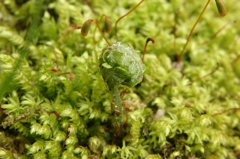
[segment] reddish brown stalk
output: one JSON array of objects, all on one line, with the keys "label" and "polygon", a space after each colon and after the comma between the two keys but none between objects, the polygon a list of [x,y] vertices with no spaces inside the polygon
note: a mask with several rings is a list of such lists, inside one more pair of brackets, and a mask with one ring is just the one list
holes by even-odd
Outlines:
[{"label": "reddish brown stalk", "polygon": [[61,119],[61,118],[58,112],[54,111],[50,112],[47,113],[50,114],[52,113],[56,115],[57,119]]},{"label": "reddish brown stalk", "polygon": [[[93,23],[91,22],[95,23],[101,34],[104,39],[107,43],[108,45],[112,45],[110,43],[105,36],[102,31],[98,23],[99,22],[94,21],[96,20],[90,19],[89,18],[88,22]],[[84,32],[86,34],[82,34],[82,36],[86,36],[87,34],[87,32],[86,33]],[[87,28],[87,31],[88,31],[89,28]],[[82,30],[84,26],[85,25],[83,25]],[[86,22],[87,22],[87,21],[86,20]]]},{"label": "reddish brown stalk", "polygon": [[155,40],[152,38],[147,38],[144,48],[142,55],[142,62],[144,62],[144,59],[147,47],[149,41],[150,41],[154,44],[155,44]]},{"label": "reddish brown stalk", "polygon": [[[77,29],[81,29],[81,26],[77,26],[76,24],[71,24],[71,30],[69,31],[69,29],[67,29],[64,33],[58,40],[59,43],[63,39],[65,38],[68,38],[70,34],[70,33],[72,33],[73,31]],[[71,32],[69,33],[69,32]]]},{"label": "reddish brown stalk", "polygon": [[50,71],[58,72],[59,71],[58,66],[58,58],[55,52],[53,52],[55,56],[56,62],[56,68],[51,68]]},{"label": "reddish brown stalk", "polygon": [[215,70],[212,71],[206,75],[195,80],[190,83],[189,85],[191,85],[195,82],[200,80],[210,75],[211,75],[216,72],[219,68],[220,65],[217,61],[217,66]]},{"label": "reddish brown stalk", "polygon": [[[70,32],[71,33],[75,30],[77,29],[81,29],[82,27],[83,26],[78,26],[75,24],[70,25],[72,26],[72,28]],[[68,38],[70,34],[69,34],[65,37]]]},{"label": "reddish brown stalk", "polygon": [[128,88],[127,88],[121,92],[120,93],[121,98],[122,98],[126,95],[124,94],[130,93]]},{"label": "reddish brown stalk", "polygon": [[197,20],[193,26],[189,34],[186,42],[179,56],[177,56],[177,62],[179,63],[181,60],[181,58],[189,42],[191,36],[195,28],[199,21],[206,9],[211,0],[208,0],[204,8],[200,14]]},{"label": "reddish brown stalk", "polygon": [[144,0],[141,0],[137,5],[124,15],[119,18],[115,23],[115,27],[114,28],[116,40],[118,41],[117,32],[117,25],[119,21],[128,15],[138,7]]},{"label": "reddish brown stalk", "polygon": [[231,47],[229,52],[231,53],[231,51],[232,53],[235,48],[239,39],[240,39],[240,38],[239,34],[236,39],[234,41]]},{"label": "reddish brown stalk", "polygon": [[[98,21],[98,25],[99,24],[104,16],[106,19],[109,18],[107,15],[103,14]],[[97,26],[96,26],[93,33],[93,39],[96,44],[95,36],[95,34],[97,27]],[[107,32],[105,33],[109,33],[111,32]]]},{"label": "reddish brown stalk", "polygon": [[240,108],[232,108],[230,109],[229,109],[225,111],[218,113],[213,114],[212,116],[220,115],[225,113],[231,110],[239,110]]},{"label": "reddish brown stalk", "polygon": [[239,60],[240,59],[240,55],[239,55],[232,61],[232,65],[233,64]]},{"label": "reddish brown stalk", "polygon": [[107,40],[100,27],[98,23],[94,20],[91,22],[94,22],[99,30],[102,36],[109,46],[110,45],[111,45],[109,41]]},{"label": "reddish brown stalk", "polygon": [[210,38],[209,40],[204,42],[204,43],[201,44],[204,45],[208,43],[218,35],[224,28],[233,23],[234,23],[238,22],[235,20],[233,20],[229,22],[222,27],[211,37]]},{"label": "reddish brown stalk", "polygon": [[70,126],[69,124],[66,130],[66,136],[62,145],[62,153],[64,151],[64,147],[67,139],[70,132]]},{"label": "reddish brown stalk", "polygon": [[70,72],[66,72],[64,73],[58,74],[58,76],[66,74],[69,74],[70,78],[70,80],[73,80],[74,77],[72,73]]},{"label": "reddish brown stalk", "polygon": [[177,28],[177,23],[178,15],[177,17],[178,13],[178,12],[181,8],[182,7],[178,7],[175,12],[174,15],[174,25],[173,29],[174,39],[174,52],[176,56],[178,56],[176,46],[176,42],[177,34],[176,36]]}]

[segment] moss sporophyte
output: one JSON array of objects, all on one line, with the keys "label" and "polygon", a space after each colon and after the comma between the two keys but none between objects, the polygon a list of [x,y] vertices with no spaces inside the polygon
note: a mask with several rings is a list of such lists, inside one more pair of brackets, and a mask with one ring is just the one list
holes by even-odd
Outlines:
[{"label": "moss sporophyte", "polygon": [[[240,72],[239,37],[240,29],[234,25],[239,19],[240,9],[238,0],[225,1],[221,0],[188,1],[182,0],[123,0],[119,1],[93,0],[89,1],[73,0],[31,0],[27,1],[11,0],[3,0],[0,5],[0,98],[3,97],[0,102],[0,158],[67,158],[93,159],[97,158],[122,159],[160,159],[167,158],[171,159],[192,158],[215,159],[236,159],[240,153],[239,123],[240,119],[239,103],[240,93]],[[150,46],[146,52],[149,41],[156,44]],[[115,22],[114,27],[112,23],[113,18]],[[88,36],[90,31],[92,36]]]},{"label": "moss sporophyte", "polygon": [[[91,19],[87,20],[83,25],[79,27],[81,30],[81,36],[87,36],[89,30],[93,21],[99,30],[102,36],[108,45],[107,47],[103,49],[102,53],[99,59],[99,64],[100,72],[110,91],[112,91],[113,95],[115,98],[115,102],[120,113],[119,116],[120,132],[119,136],[123,137],[122,136],[122,122],[123,110],[119,93],[118,88],[121,84],[130,87],[134,87],[142,81],[145,68],[143,63],[147,45],[148,42],[151,41],[155,43],[154,39],[148,38],[145,45],[142,57],[142,59],[140,58],[139,51],[136,50],[128,44],[123,44],[122,42],[118,42],[114,44],[110,44],[110,43],[105,36],[103,32],[110,33],[111,31],[112,25],[109,17],[103,14],[98,22]],[[138,7],[144,0],[142,0],[132,9],[124,15],[117,20],[115,24],[115,36],[117,40],[117,23],[123,18],[128,15]],[[102,17],[105,17],[105,23],[103,31],[100,29],[99,23],[102,19]]]}]

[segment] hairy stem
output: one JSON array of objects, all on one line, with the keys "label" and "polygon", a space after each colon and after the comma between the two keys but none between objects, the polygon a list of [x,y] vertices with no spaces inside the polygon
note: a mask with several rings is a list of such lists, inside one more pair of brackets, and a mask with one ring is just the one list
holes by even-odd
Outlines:
[{"label": "hairy stem", "polygon": [[117,87],[114,87],[113,90],[113,95],[115,98],[115,102],[117,106],[120,113],[119,117],[120,131],[120,138],[122,135],[122,115],[123,117],[122,106],[120,96],[120,94]]}]

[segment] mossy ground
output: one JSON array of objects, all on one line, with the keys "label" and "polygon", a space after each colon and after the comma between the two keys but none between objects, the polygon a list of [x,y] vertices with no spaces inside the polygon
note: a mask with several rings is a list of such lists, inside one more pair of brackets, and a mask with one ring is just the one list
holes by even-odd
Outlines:
[{"label": "mossy ground", "polygon": [[[94,23],[88,36],[82,37],[79,30],[71,31],[71,24],[81,25],[88,19],[98,20],[102,14],[106,14],[114,22],[137,4],[139,0],[124,0],[118,1],[98,0],[3,0],[0,3],[0,94],[1,101],[0,114],[0,158],[135,158],[183,158],[230,159],[237,158],[240,151],[240,105],[240,80],[239,61],[233,62],[240,53],[239,34],[239,24],[240,6],[238,0],[225,1],[228,12],[225,17],[220,17],[216,9],[215,1],[211,1],[197,26],[183,55],[180,63],[176,63],[176,56],[182,49],[193,25],[205,5],[206,1],[160,0],[146,0],[134,11],[118,23],[118,41],[129,44],[135,49],[142,51],[147,37],[153,37],[157,43],[153,45],[149,44],[145,58],[145,71],[143,81],[134,88],[129,88],[122,95],[124,132],[123,136],[119,136],[119,122],[113,112],[114,101],[112,96],[99,72],[99,65],[98,60],[102,51],[107,45],[97,30],[93,37]],[[233,19],[238,22],[228,25],[212,40],[208,41],[219,29]],[[113,31],[106,36],[110,43],[117,43]],[[58,75],[70,71],[73,75],[72,81],[68,74]],[[57,67],[59,71],[55,72],[50,70]],[[126,87],[122,86],[120,90],[124,91]],[[176,31],[174,36],[174,26],[176,26]]]}]

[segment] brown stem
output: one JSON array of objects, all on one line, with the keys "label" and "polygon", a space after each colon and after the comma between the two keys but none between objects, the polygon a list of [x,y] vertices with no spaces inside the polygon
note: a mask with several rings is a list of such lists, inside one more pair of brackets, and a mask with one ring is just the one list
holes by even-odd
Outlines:
[{"label": "brown stem", "polygon": [[[101,21],[103,17],[108,18],[109,18],[107,15],[103,14],[100,18],[97,23],[99,24]],[[96,44],[95,34],[97,27],[98,26],[96,26],[93,33],[93,39]]]},{"label": "brown stem", "polygon": [[232,65],[233,64],[239,60],[240,59],[240,55],[239,55],[232,61]]},{"label": "brown stem", "polygon": [[97,26],[97,27],[99,30],[102,36],[107,43],[108,45],[112,45],[110,43],[105,36],[102,31],[100,27],[96,21],[95,20],[91,21],[94,22]]},{"label": "brown stem", "polygon": [[57,72],[59,71],[58,66],[59,64],[57,55],[54,50],[54,49],[51,50],[53,51],[56,61],[56,68],[51,68],[50,71]]},{"label": "brown stem", "polygon": [[67,139],[70,132],[70,126],[69,124],[66,130],[66,136],[63,142],[62,147],[62,153],[64,151],[64,147]]},{"label": "brown stem", "polygon": [[209,40],[204,42],[204,43],[201,44],[204,45],[211,41],[213,39],[226,27],[230,24],[238,22],[235,20],[233,20],[229,22],[222,27],[211,37],[210,38]]},{"label": "brown stem", "polygon": [[239,34],[236,39],[234,41],[229,51],[230,53],[233,52],[233,51],[235,48],[240,37]]},{"label": "brown stem", "polygon": [[124,15],[119,18],[115,23],[115,28],[114,26],[116,40],[118,41],[117,32],[117,25],[119,21],[128,15],[138,7],[144,0],[141,0],[137,5]]},{"label": "brown stem", "polygon": [[57,69],[59,64],[57,55],[54,50],[53,52],[55,56],[56,62],[56,67]]},{"label": "brown stem", "polygon": [[154,44],[155,44],[155,40],[152,38],[147,38],[144,48],[142,55],[142,62],[144,62],[144,59],[147,47],[149,41],[150,41]]},{"label": "brown stem", "polygon": [[121,92],[120,93],[121,98],[123,98],[125,94],[130,93],[128,88],[127,88]]},{"label": "brown stem", "polygon": [[91,20],[91,22],[94,22],[99,30],[102,36],[109,46],[110,45],[112,45],[110,43],[106,38],[101,29],[98,23],[99,22],[94,21],[96,20]]},{"label": "brown stem", "polygon": [[77,29],[81,29],[81,26],[77,26],[76,24],[71,24],[71,30],[69,34],[69,29],[66,30],[63,34],[58,40],[59,43],[63,38],[68,38],[70,34],[71,33],[75,30]]},{"label": "brown stem", "polygon": [[70,78],[70,80],[73,80],[74,77],[72,73],[70,72],[66,72],[64,73],[58,74],[58,76],[66,74],[69,74]]},{"label": "brown stem", "polygon": [[54,111],[50,112],[47,113],[50,114],[52,113],[56,115],[57,117],[57,119],[61,119],[61,118],[58,112]]},{"label": "brown stem", "polygon": [[211,0],[208,0],[204,8],[200,14],[197,20],[193,26],[189,34],[186,42],[180,54],[177,58],[177,62],[179,63],[184,52],[188,43],[189,43],[190,38],[195,28],[203,14]]},{"label": "brown stem", "polygon": [[176,47],[176,42],[177,34],[176,36],[177,28],[177,23],[178,15],[177,17],[178,13],[177,15],[178,11],[182,8],[180,7],[178,7],[175,12],[174,15],[174,25],[173,29],[174,39],[174,52],[177,57],[178,55]]},{"label": "brown stem", "polygon": [[213,114],[212,116],[220,115],[225,113],[231,110],[239,110],[240,108],[231,108],[227,110],[222,112]]},{"label": "brown stem", "polygon": [[217,66],[215,70],[212,71],[206,75],[195,80],[190,83],[189,85],[191,85],[195,82],[200,80],[216,72],[219,68],[220,65],[217,61]]}]

